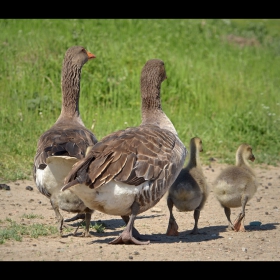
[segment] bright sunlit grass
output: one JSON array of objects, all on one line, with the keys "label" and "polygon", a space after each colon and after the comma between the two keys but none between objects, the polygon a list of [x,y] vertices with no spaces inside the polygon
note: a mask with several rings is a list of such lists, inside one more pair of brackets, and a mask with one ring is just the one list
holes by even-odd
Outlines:
[{"label": "bright sunlit grass", "polygon": [[280,75],[280,27],[279,20],[177,19],[37,19],[0,19],[0,146],[0,182],[10,180],[30,178],[38,137],[55,122],[60,113],[61,99],[60,78],[62,62],[66,50],[72,45],[82,45],[96,55],[96,59],[89,61],[82,69],[80,108],[82,118],[86,126],[92,129],[98,139],[113,131],[140,124],[141,120],[140,108],[141,104],[139,80],[141,70],[147,60],[153,58],[161,58],[165,63],[168,79],[162,83],[161,97],[163,109],[175,125],[179,135],[187,147],[190,139],[195,136],[201,137],[204,145],[204,152],[201,156],[204,163],[211,157],[217,158],[220,162],[234,163],[236,150],[241,142],[251,143],[256,159],[255,163],[279,164],[280,138]]}]

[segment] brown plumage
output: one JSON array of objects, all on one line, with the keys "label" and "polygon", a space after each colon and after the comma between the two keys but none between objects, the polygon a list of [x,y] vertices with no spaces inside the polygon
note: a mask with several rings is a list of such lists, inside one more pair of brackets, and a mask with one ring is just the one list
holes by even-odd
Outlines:
[{"label": "brown plumage", "polygon": [[[223,208],[228,221],[228,230],[241,231],[246,231],[244,226],[245,210],[246,205],[249,200],[253,197],[257,190],[258,184],[254,170],[250,166],[248,160],[253,161],[256,159],[252,151],[252,146],[243,142],[238,148],[236,152],[236,162],[235,166],[230,166],[221,171],[213,184],[213,192],[217,199],[220,203]],[[242,207],[241,211],[236,220],[232,223],[230,218],[231,212],[231,208],[235,208],[238,207]]]},{"label": "brown plumage", "polygon": [[195,222],[191,234],[198,234],[198,221],[200,216],[200,212],[203,208],[208,197],[209,193],[209,187],[204,176],[202,168],[200,161],[199,153],[203,151],[202,141],[199,137],[195,137],[190,140],[190,156],[189,161],[186,167],[182,169],[175,181],[172,185],[168,191],[167,198],[167,204],[170,214],[168,226],[166,234],[169,235],[179,235],[177,222],[176,221],[172,211],[174,205],[177,209],[177,210],[181,212],[194,211],[194,220]]},{"label": "brown plumage", "polygon": [[33,173],[34,180],[39,191],[44,195],[49,198],[56,215],[58,222],[58,228],[61,235],[63,227],[63,217],[58,209],[79,214],[67,221],[71,221],[85,217],[86,223],[86,229],[84,235],[89,236],[89,229],[91,217],[93,210],[89,209],[77,196],[70,191],[65,192],[61,192],[61,188],[65,177],[71,169],[73,164],[79,160],[85,157],[87,149],[97,143],[97,140],[93,133],[85,127],[80,115],[79,109],[80,83],[81,70],[84,64],[89,60],[96,57],[81,46],[73,46],[66,51],[63,63],[61,79],[62,97],[62,106],[60,115],[54,125],[40,136],[37,143],[37,150],[34,158]]},{"label": "brown plumage", "polygon": [[82,199],[88,207],[112,215],[120,215],[127,225],[121,235],[113,240],[109,244],[149,244],[139,240],[144,239],[134,227],[134,221],[137,215],[153,207],[163,196],[178,174],[184,163],[186,155],[186,148],[180,140],[172,123],[161,108],[160,93],[161,83],[167,78],[163,61],[156,59],[148,60],[143,68],[141,74],[142,122],[140,126],[114,132],[105,137],[94,146],[85,158],[79,161],[65,179],[65,185],[62,190],[70,189]]}]

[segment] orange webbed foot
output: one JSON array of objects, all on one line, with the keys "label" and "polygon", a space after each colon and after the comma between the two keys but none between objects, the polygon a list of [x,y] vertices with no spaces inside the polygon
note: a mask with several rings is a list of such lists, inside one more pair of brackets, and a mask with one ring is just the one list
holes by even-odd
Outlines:
[{"label": "orange webbed foot", "polygon": [[233,224],[234,226],[234,231],[239,232],[244,232],[246,231],[244,225],[244,218],[245,216],[241,214],[239,214],[239,215],[236,219]]}]

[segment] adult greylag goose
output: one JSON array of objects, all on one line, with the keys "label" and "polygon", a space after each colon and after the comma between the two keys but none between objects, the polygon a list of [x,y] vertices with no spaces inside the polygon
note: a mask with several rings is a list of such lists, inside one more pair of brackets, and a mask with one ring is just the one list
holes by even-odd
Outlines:
[{"label": "adult greylag goose", "polygon": [[[248,160],[253,161],[256,159],[252,151],[252,146],[243,142],[238,148],[236,152],[236,162],[235,166],[230,166],[221,171],[221,172],[217,177],[213,184],[213,191],[215,196],[220,203],[224,210],[226,217],[228,221],[228,230],[241,231],[246,231],[244,225],[245,211],[245,207],[248,201],[253,197],[257,190],[258,184],[255,173],[251,166],[249,164]],[[238,207],[242,207],[240,213],[233,224],[230,217],[231,213],[231,208],[236,208]]]},{"label": "adult greylag goose", "polygon": [[177,210],[181,212],[194,211],[194,226],[190,234],[198,234],[198,221],[200,216],[200,212],[203,208],[208,197],[209,193],[209,187],[206,181],[202,168],[200,161],[199,153],[203,151],[202,140],[198,137],[193,137],[190,141],[190,154],[189,161],[186,167],[181,170],[178,176],[175,181],[171,186],[167,194],[167,204],[170,214],[168,226],[166,234],[171,236],[174,235],[178,235],[178,225],[172,212],[173,206],[175,206]]},{"label": "adult greylag goose", "polygon": [[74,164],[80,159],[84,158],[88,149],[98,142],[93,133],[85,127],[79,112],[80,82],[81,71],[84,64],[89,60],[95,58],[95,55],[91,53],[81,46],[73,46],[66,51],[63,63],[61,76],[62,104],[61,112],[57,120],[50,129],[44,132],[39,138],[37,144],[37,150],[34,158],[33,173],[34,180],[39,191],[49,199],[54,210],[58,223],[58,230],[62,236],[63,224],[64,220],[59,210],[60,209],[68,212],[79,213],[75,216],[67,221],[71,221],[85,217],[86,227],[85,231],[82,235],[90,236],[89,231],[91,217],[93,210],[89,209],[76,195],[69,190],[65,192],[61,192],[61,188],[64,183],[64,179]]},{"label": "adult greylag goose", "polygon": [[184,163],[187,151],[177,134],[175,127],[162,109],[160,95],[161,83],[167,78],[163,60],[152,59],[147,61],[142,70],[140,80],[142,103],[142,123],[137,127],[130,127],[126,129],[114,132],[106,136],[93,147],[85,158],[75,164],[65,180],[65,186],[61,189],[65,192],[69,187],[75,194],[81,198],[88,207],[110,215],[120,215],[127,225],[121,234],[108,244],[133,244],[142,245],[149,244],[150,240],[140,235],[133,225],[137,215],[149,209],[158,203],[176,178]]}]

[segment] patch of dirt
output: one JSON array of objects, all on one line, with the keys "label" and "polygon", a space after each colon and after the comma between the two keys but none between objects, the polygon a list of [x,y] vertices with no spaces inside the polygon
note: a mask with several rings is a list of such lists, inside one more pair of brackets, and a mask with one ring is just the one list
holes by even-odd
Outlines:
[{"label": "patch of dirt", "polygon": [[241,47],[248,46],[254,46],[259,47],[261,45],[259,41],[255,38],[248,38],[232,35],[234,34],[231,34],[227,36],[223,39],[232,44],[233,44],[237,45]]},{"label": "patch of dirt", "polygon": [[[135,226],[141,234],[152,237],[156,237],[158,241],[151,241],[149,245],[112,245],[108,243],[121,233],[124,227],[124,223],[121,217],[108,215],[95,211],[92,217],[92,224],[99,220],[106,225],[105,233],[98,233],[92,228],[90,232],[92,237],[81,237],[82,230],[78,228],[77,237],[67,231],[62,238],[58,235],[35,238],[23,237],[22,242],[10,240],[0,246],[0,261],[7,261],[215,261],[280,261],[280,231],[279,227],[280,217],[280,167],[266,166],[254,166],[260,184],[257,193],[248,203],[246,208],[245,225],[246,232],[227,232],[227,221],[224,212],[211,191],[205,206],[201,212],[198,224],[200,235],[189,235],[194,225],[193,212],[177,212],[174,207],[173,213],[179,226],[179,236],[166,236],[169,214],[165,197],[153,208],[137,216]],[[38,191],[33,181],[26,181],[9,182],[10,190],[0,189],[0,220],[4,221],[7,217],[22,224],[42,223],[48,225],[56,225],[55,215],[48,199]],[[214,162],[209,166],[203,166],[205,176],[211,188],[214,180],[224,165]],[[42,215],[44,219],[31,219],[23,218],[23,214],[33,214]],[[236,218],[242,208],[234,208],[232,212],[232,221]],[[61,211],[65,219],[73,217],[75,214]],[[254,221],[260,221],[261,225],[257,227],[249,224]],[[79,221],[68,223],[73,226],[77,226]],[[27,186],[31,186],[34,190],[28,190]]]}]

